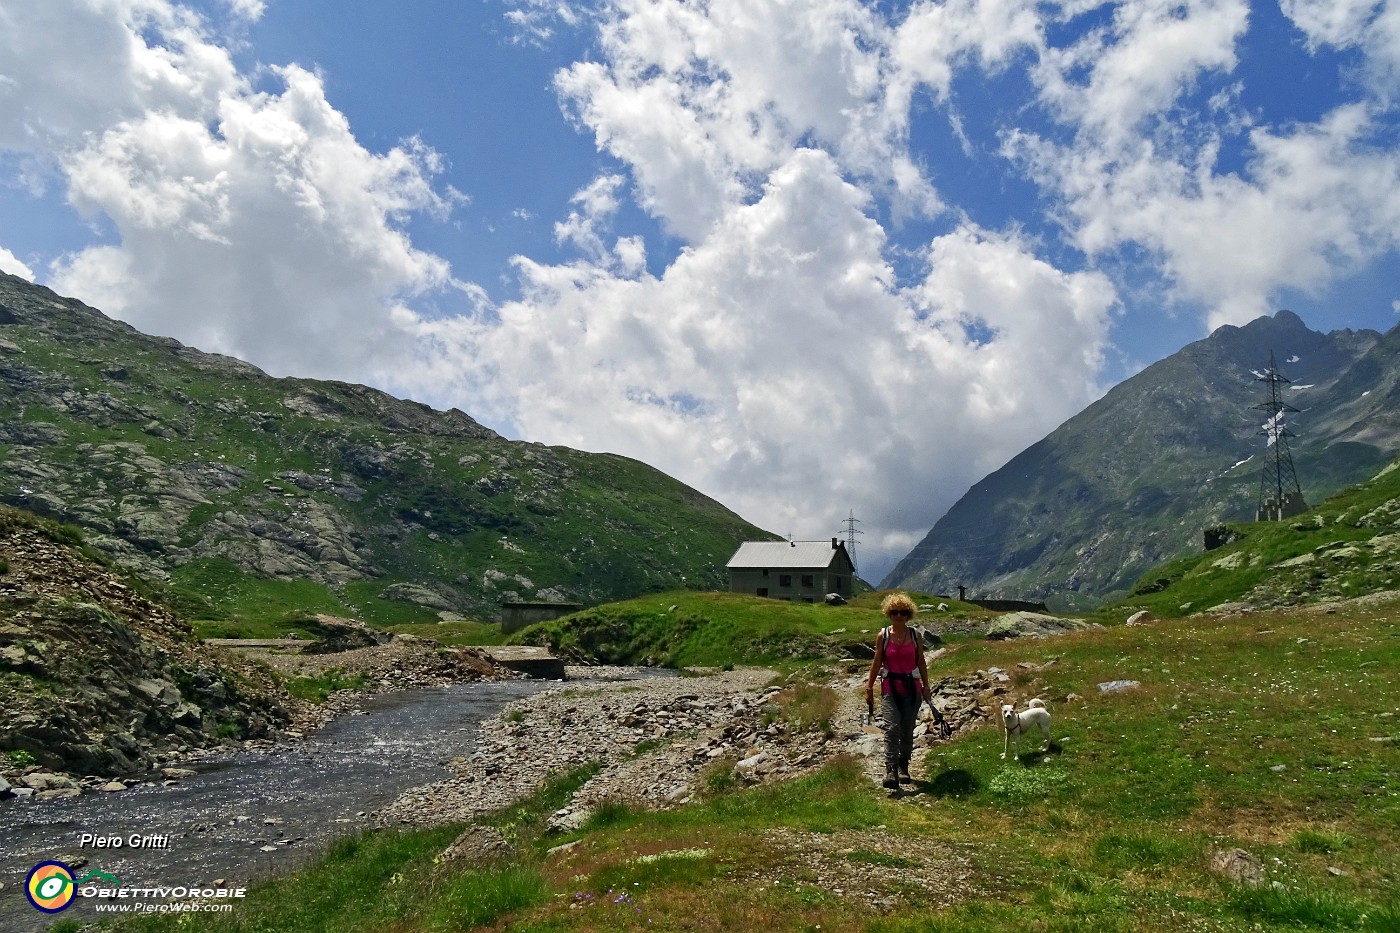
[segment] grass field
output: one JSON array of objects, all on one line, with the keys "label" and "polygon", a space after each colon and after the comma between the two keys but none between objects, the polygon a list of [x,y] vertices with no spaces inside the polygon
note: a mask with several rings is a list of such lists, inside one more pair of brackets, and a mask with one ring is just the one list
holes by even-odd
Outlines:
[{"label": "grass field", "polygon": [[479,646],[504,644],[509,637],[502,632],[500,623],[484,623],[471,621],[417,624],[400,624],[389,626],[387,631],[431,639],[448,646]]},{"label": "grass field", "polygon": [[[511,637],[511,642],[547,645],[564,656],[578,654],[607,663],[622,664],[650,663],[676,667],[700,666],[717,667],[735,663],[787,665],[831,653],[851,644],[872,645],[875,632],[885,623],[878,610],[881,593],[864,593],[841,607],[791,602],[723,592],[672,591],[590,608],[555,621],[537,624]],[[954,600],[941,600],[950,606],[938,619],[990,619],[997,614]],[[929,601],[936,598],[912,593],[916,600]]]},{"label": "grass field", "polygon": [[[1259,613],[1218,619],[1202,617],[1002,643],[963,641],[934,667],[936,678],[996,665],[1013,672],[1016,697],[1042,696],[1055,714],[1053,753],[1003,763],[999,734],[990,726],[928,750],[927,779],[905,798],[891,801],[847,758],[786,784],[742,789],[716,775],[705,799],[666,813],[639,813],[620,805],[603,809],[585,829],[567,836],[546,836],[543,822],[585,775],[561,779],[549,792],[493,819],[516,847],[512,858],[473,866],[435,861],[458,829],[372,832],[343,843],[307,870],[258,889],[234,917],[134,921],[122,930],[552,931],[675,930],[1063,931],[1400,930],[1400,653],[1400,604],[1331,612]],[[1210,869],[1215,854],[1239,847],[1259,858],[1266,880],[1253,888],[1229,882]],[[1098,683],[1137,680],[1137,688],[1103,694]],[[1044,666],[1033,674],[1015,667],[1023,660]],[[577,844],[565,854],[548,850],[568,841]],[[946,885],[914,883],[919,878],[944,878]]]}]

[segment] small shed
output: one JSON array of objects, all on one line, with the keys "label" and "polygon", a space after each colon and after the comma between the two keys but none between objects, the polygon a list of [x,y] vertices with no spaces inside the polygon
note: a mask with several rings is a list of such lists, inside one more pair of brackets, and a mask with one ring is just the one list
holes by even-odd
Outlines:
[{"label": "small shed", "polygon": [[541,621],[548,621],[579,611],[584,607],[580,604],[555,602],[542,602],[519,601],[503,603],[501,611],[501,627],[503,633],[511,633]]},{"label": "small shed", "polygon": [[831,592],[848,599],[852,594],[854,567],[843,543],[836,537],[826,541],[743,542],[727,564],[730,591],[790,601],[821,602]]}]

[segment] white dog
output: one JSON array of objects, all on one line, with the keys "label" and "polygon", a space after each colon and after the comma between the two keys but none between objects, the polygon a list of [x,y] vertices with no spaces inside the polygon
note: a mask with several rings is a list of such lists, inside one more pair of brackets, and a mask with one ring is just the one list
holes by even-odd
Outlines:
[{"label": "white dog", "polygon": [[1051,742],[1050,715],[1043,702],[1037,698],[1029,701],[1026,711],[1017,713],[1012,704],[1005,704],[1000,708],[1004,734],[1004,749],[1001,757],[1005,760],[1014,737],[1017,758],[1021,755],[1020,746],[1021,735],[1032,727],[1037,728],[1044,739],[1044,750],[1048,750]]}]

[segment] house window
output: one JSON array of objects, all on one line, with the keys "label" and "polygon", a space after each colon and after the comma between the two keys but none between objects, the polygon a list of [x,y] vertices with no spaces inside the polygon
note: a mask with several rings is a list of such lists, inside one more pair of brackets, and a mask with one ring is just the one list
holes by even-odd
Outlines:
[{"label": "house window", "polygon": [[807,574],[801,575],[801,585],[804,587],[809,588],[814,585],[814,580],[813,575]]},{"label": "house window", "polygon": [[769,576],[769,572],[768,568],[763,568],[761,574],[765,578]]},{"label": "house window", "polygon": [[779,576],[779,583],[780,587],[790,587],[792,584],[792,576],[789,574],[784,574]]},{"label": "house window", "polygon": [[757,589],[756,595],[760,597],[768,597],[768,590],[765,586]]}]

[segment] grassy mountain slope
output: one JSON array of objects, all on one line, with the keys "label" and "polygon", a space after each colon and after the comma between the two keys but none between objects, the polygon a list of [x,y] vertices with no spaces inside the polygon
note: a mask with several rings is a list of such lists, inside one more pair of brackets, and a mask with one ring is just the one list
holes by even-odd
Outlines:
[{"label": "grassy mountain slope", "polygon": [[1238,327],[1225,327],[1134,376],[973,487],[881,583],[947,593],[964,584],[973,595],[1052,599],[1052,605],[1084,608],[1125,595],[1139,575],[1164,560],[1200,548],[1203,528],[1252,517],[1258,500],[1262,413],[1251,408],[1264,398],[1253,371],[1264,367],[1272,350],[1292,384],[1286,400],[1303,411],[1292,418],[1294,459],[1306,499],[1312,502],[1375,473],[1400,449],[1400,426],[1391,400],[1400,371],[1400,330],[1383,336],[1370,331],[1317,334],[1288,311]]},{"label": "grassy mountain slope", "polygon": [[441,612],[489,617],[502,599],[555,599],[590,603],[679,586],[721,586],[724,563],[741,540],[772,538],[717,503],[652,468],[622,457],[505,440],[457,410],[441,412],[358,385],[269,376],[245,363],[146,335],[77,302],[10,276],[0,276],[0,501],[79,526],[94,546],[147,576],[169,579],[194,618],[231,618],[230,631],[274,630],[289,609],[330,611],[384,623],[435,621]]},{"label": "grassy mountain slope", "polygon": [[1162,617],[1180,616],[1219,607],[1279,607],[1340,600],[1400,588],[1400,464],[1397,460],[1369,480],[1346,489],[1307,512],[1286,522],[1242,523],[1227,526],[1236,540],[1215,550],[1188,555],[1153,569],[1141,578],[1123,608],[1149,610]]}]

